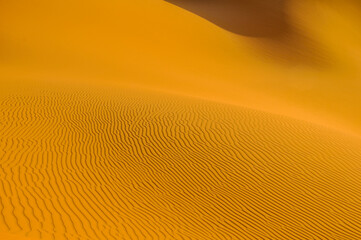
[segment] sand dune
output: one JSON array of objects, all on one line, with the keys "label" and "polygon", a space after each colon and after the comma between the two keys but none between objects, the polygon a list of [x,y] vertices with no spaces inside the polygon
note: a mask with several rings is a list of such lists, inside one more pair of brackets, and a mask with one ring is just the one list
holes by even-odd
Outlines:
[{"label": "sand dune", "polygon": [[343,239],[361,240],[361,113],[359,104],[361,100],[361,34],[359,29],[361,5],[355,0],[303,0],[253,0],[208,0],[132,0],[80,1],[74,0],[0,1],[0,239],[215,239]]},{"label": "sand dune", "polygon": [[352,138],[312,124],[248,109],[193,99],[124,89],[120,92],[82,89],[41,88],[16,90],[2,97],[1,112],[1,198],[0,230],[41,239],[260,239],[310,239],[314,238],[357,239],[361,237],[359,217],[361,202],[359,173],[361,169],[361,143],[358,138]]},{"label": "sand dune", "polygon": [[292,7],[295,3],[289,0],[210,0],[206,1],[202,0],[168,0],[167,2],[171,3],[195,14],[226,30],[236,34],[242,37],[249,37],[255,46],[279,61],[295,64],[302,64],[320,67],[325,67],[329,57],[323,46],[300,28],[300,19],[295,19]]},{"label": "sand dune", "polygon": [[232,32],[248,36],[263,37],[269,37],[277,35],[281,35],[289,31],[289,24],[287,19],[286,4],[287,1],[283,0],[278,1],[264,0],[212,0],[208,1],[200,0],[169,0],[167,1],[187,9]]},{"label": "sand dune", "polygon": [[1,44],[0,65],[3,78],[26,79],[30,78],[51,81],[68,81],[72,83],[83,80],[132,84],[231,103],[327,125],[346,131],[361,133],[361,115],[357,104],[353,104],[361,101],[359,91],[360,66],[359,55],[361,48],[359,42],[360,34],[357,30],[360,22],[359,4],[352,0],[285,1],[286,5],[280,9],[286,15],[285,20],[292,30],[285,35],[277,38],[256,38],[233,34],[195,14],[189,12],[166,1],[151,0],[117,1],[109,0],[100,2],[92,0],[85,3],[81,1],[39,0],[35,6],[30,0],[0,2],[0,28]]}]

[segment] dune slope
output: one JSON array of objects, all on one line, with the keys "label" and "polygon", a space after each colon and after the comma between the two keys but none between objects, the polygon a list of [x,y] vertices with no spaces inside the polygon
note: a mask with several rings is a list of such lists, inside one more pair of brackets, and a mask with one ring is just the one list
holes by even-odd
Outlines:
[{"label": "dune slope", "polygon": [[[2,78],[6,79],[8,74],[19,79],[42,79],[48,81],[79,81],[114,82],[138,85],[222,101],[314,122],[354,133],[361,134],[360,91],[361,87],[360,44],[361,34],[359,30],[361,5],[355,0],[306,0],[302,1],[292,0],[273,1],[269,0],[210,0],[206,1],[196,0],[132,0],[81,1],[73,0],[37,0],[35,4],[31,0],[0,1],[0,69]],[[256,37],[249,37],[248,31],[255,31]],[[229,26],[229,22],[238,24]]]},{"label": "dune slope", "polygon": [[361,21],[361,4],[355,0],[166,0],[87,0],[17,0],[0,2],[0,239],[95,239],[286,239],[361,239],[361,110],[361,33],[358,29]]},{"label": "dune slope", "polygon": [[289,26],[286,6],[287,0],[281,0],[277,1],[269,0],[210,0],[206,1],[202,0],[168,0],[166,1],[193,12],[203,17],[225,29],[238,34],[255,37],[268,37],[283,34],[288,31]]},{"label": "dune slope", "polygon": [[0,231],[40,239],[322,239],[359,239],[361,235],[359,217],[361,206],[361,181],[359,174],[361,167],[361,144],[359,140],[309,123],[248,109],[189,98],[172,96],[159,93],[138,92],[130,89],[116,90],[74,89],[42,87],[37,84],[37,88],[9,89],[1,94],[0,117],[1,150],[0,155]]}]

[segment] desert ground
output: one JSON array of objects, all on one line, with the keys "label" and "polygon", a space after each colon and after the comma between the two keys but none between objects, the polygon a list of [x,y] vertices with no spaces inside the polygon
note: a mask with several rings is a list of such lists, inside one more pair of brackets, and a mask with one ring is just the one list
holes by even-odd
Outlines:
[{"label": "desert ground", "polygon": [[102,1],[58,0],[0,1],[0,239],[10,240],[63,239],[91,240],[104,239],[286,239],[322,239],[361,240],[361,72],[361,3],[353,0],[221,0],[106,0]]}]

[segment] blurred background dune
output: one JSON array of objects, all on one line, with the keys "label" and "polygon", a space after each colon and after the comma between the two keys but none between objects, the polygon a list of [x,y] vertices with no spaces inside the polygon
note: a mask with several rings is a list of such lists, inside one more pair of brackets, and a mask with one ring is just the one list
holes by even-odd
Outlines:
[{"label": "blurred background dune", "polygon": [[216,24],[225,29],[240,35],[256,37],[272,37],[285,34],[286,32],[290,31],[290,22],[287,10],[287,0],[281,0],[276,1],[272,0],[239,0],[241,1],[233,0],[167,0],[171,3],[186,9]]},{"label": "blurred background dune", "polygon": [[[22,76],[49,79],[84,79],[88,82],[92,79],[103,84],[109,83],[134,85],[227,102],[316,122],[359,134],[361,116],[358,104],[360,100],[360,57],[359,4],[353,1],[275,1],[231,1],[173,1],[173,3],[195,13],[191,13],[170,3],[155,0],[115,1],[48,1],[42,0],[32,1],[23,0],[15,2],[2,1],[0,18],[1,66],[3,75],[16,78]],[[238,24],[230,26],[228,22],[234,21]],[[230,17],[224,20],[223,15]]]}]

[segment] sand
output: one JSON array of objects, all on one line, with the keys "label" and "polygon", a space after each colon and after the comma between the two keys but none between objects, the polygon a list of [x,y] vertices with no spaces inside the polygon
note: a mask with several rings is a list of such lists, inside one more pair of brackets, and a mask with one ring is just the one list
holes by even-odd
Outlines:
[{"label": "sand", "polygon": [[[359,20],[359,4],[355,1],[279,1],[279,5],[270,7],[267,1],[213,1],[208,5],[203,1],[160,1],[156,0],[112,1],[32,1],[21,0],[0,2],[0,239],[252,239],[361,239],[360,211],[361,207],[361,158],[360,67]],[[256,14],[231,21],[225,17],[239,17],[236,13],[248,6]],[[262,28],[261,21],[267,21],[273,28]]]}]

